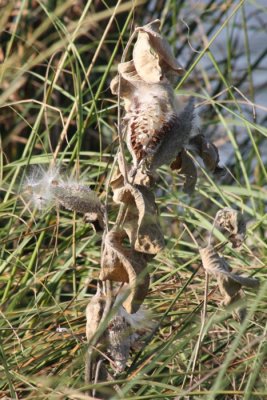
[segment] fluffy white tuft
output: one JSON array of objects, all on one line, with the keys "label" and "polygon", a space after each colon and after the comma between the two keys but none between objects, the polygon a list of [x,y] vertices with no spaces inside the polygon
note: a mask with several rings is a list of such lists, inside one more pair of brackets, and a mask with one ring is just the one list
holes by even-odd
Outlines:
[{"label": "fluffy white tuft", "polygon": [[58,168],[53,168],[46,170],[39,166],[32,169],[31,173],[27,177],[23,186],[23,194],[33,207],[35,207],[40,210],[62,205],[64,208],[82,213],[99,212],[101,209],[101,204],[96,194],[86,185],[79,183],[77,180],[63,176],[60,172]]},{"label": "fluffy white tuft", "polygon": [[59,169],[55,168],[46,171],[43,167],[39,166],[33,168],[30,174],[26,178],[25,182],[23,186],[23,192],[28,201],[35,207],[40,210],[53,206],[55,202],[53,190],[53,182],[58,180],[59,176]]}]

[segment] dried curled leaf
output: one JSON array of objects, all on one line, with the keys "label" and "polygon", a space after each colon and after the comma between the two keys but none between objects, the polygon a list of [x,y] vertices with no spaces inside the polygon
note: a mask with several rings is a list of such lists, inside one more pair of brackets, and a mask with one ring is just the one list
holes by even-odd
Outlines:
[{"label": "dried curled leaf", "polygon": [[213,173],[217,175],[223,175],[225,174],[225,170],[218,165],[220,160],[219,157],[219,153],[217,147],[211,142],[202,134],[199,134],[190,139],[190,144],[198,155],[201,157],[207,169]]},{"label": "dried curled leaf", "polygon": [[[253,278],[241,276],[236,274],[232,272],[230,267],[224,258],[219,256],[212,246],[208,246],[199,250],[202,261],[203,266],[206,271],[210,275],[214,276],[217,280],[219,287],[220,291],[224,298],[222,303],[226,305],[232,304],[245,297],[242,291],[242,287],[254,288],[254,289],[259,287],[259,281]],[[241,308],[236,311],[240,320],[245,317],[245,309]]]},{"label": "dried curled leaf", "polygon": [[228,207],[218,211],[215,217],[216,224],[223,232],[228,234],[228,237],[232,244],[233,248],[239,247],[243,242],[245,238],[246,232],[246,224],[243,215],[238,211]]},{"label": "dried curled leaf", "polygon": [[100,280],[109,280],[117,282],[129,282],[129,277],[126,269],[124,265],[124,261],[125,257],[130,257],[130,249],[123,249],[122,242],[127,236],[123,230],[119,231],[111,230],[113,231],[108,232],[104,240],[104,247],[101,258],[101,265]]},{"label": "dried curled leaf", "polygon": [[194,163],[192,159],[184,149],[176,156],[176,160],[172,162],[170,166],[172,170],[178,170],[179,174],[184,176],[185,180],[183,187],[184,192],[190,194],[194,191],[197,180],[197,170]]},{"label": "dried curled leaf", "polygon": [[[118,69],[121,76],[120,95],[124,100],[125,104],[124,105],[126,112],[130,109],[135,90],[138,86],[138,82],[142,82],[135,69],[134,65],[132,61],[124,63],[118,64]],[[119,75],[117,75],[111,80],[110,87],[112,94],[118,95],[119,89]]]},{"label": "dried curled leaf", "polygon": [[[135,185],[140,185],[145,187],[150,188],[154,185],[154,178],[153,176],[143,172],[141,169],[137,169],[131,168],[131,169],[127,166],[126,165],[128,177],[129,176],[134,177],[134,181]],[[117,196],[116,191],[124,186],[124,180],[122,172],[123,170],[123,166],[120,152],[118,155],[118,167],[115,171],[110,182],[110,185],[112,189],[115,194],[115,202]]]},{"label": "dried curled leaf", "polygon": [[132,85],[133,88],[136,88],[142,86],[140,85],[145,85],[145,83],[140,76],[137,71],[133,60],[131,60],[126,62],[118,64],[118,71],[122,78],[124,84],[124,81]]},{"label": "dried curled leaf", "polygon": [[146,82],[150,84],[157,83],[163,80],[166,73],[170,70],[172,70],[179,74],[183,73],[184,71],[175,59],[168,43],[159,32],[160,21],[156,20],[138,29],[138,37],[133,50],[133,59],[136,70],[139,76]]},{"label": "dried curled leaf", "polygon": [[134,245],[134,249],[139,252],[155,255],[164,248],[164,237],[158,221],[158,214],[154,195],[152,191],[142,186],[132,185],[128,184],[121,189],[114,192],[114,201],[121,203],[127,204],[127,210],[124,224],[123,226],[129,237],[130,243]]},{"label": "dried curled leaf", "polygon": [[122,231],[111,230],[106,236],[104,244],[104,248],[101,259],[101,265],[100,280],[110,280],[129,283],[130,290],[130,294],[124,303],[124,306],[128,313],[133,313],[137,311],[144,300],[147,294],[149,286],[149,275],[146,269],[146,260],[143,254],[137,252],[124,246],[123,241],[125,237],[125,233]]}]

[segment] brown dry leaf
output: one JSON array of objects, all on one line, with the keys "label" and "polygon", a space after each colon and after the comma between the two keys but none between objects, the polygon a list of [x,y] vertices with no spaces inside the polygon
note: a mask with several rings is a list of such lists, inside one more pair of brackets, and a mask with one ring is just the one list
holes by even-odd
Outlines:
[{"label": "brown dry leaf", "polygon": [[172,162],[170,166],[172,170],[178,170],[179,174],[184,176],[185,180],[183,187],[183,191],[186,193],[190,194],[194,191],[197,180],[197,170],[194,163],[192,159],[187,153],[185,149],[183,149],[177,156],[175,160]]},{"label": "brown dry leaf", "polygon": [[120,94],[120,98],[121,96],[124,100],[124,107],[126,111],[130,110],[135,93],[136,89],[142,87],[146,87],[147,85],[141,78],[137,73],[134,65],[133,60],[118,64],[118,70],[119,74],[115,76],[110,83],[110,88],[113,95],[118,95],[119,89],[119,76],[121,74]]},{"label": "brown dry leaf", "polygon": [[124,178],[122,172],[119,167],[116,167],[112,176],[112,177],[110,181],[110,185],[113,191],[114,192],[119,189],[121,189],[124,185]]},{"label": "brown dry leaf", "polygon": [[156,20],[142,27],[138,28],[138,37],[133,50],[133,59],[136,70],[139,76],[146,82],[150,84],[153,83],[157,83],[163,80],[167,73],[171,70],[178,74],[185,72],[177,62],[167,41],[159,32],[160,21]]},{"label": "brown dry leaf", "polygon": [[104,218],[104,211],[101,210],[100,212],[94,212],[86,213],[84,216],[84,220],[87,222],[92,224],[97,232],[102,231],[103,231],[105,227]]},{"label": "brown dry leaf", "polygon": [[125,239],[126,235],[124,231],[111,230],[106,236],[104,243],[104,249],[102,253],[100,279],[103,280],[110,280],[129,283],[130,290],[130,294],[124,303],[124,306],[128,313],[133,313],[137,311],[144,300],[147,294],[149,287],[149,275],[146,269],[146,260],[143,254],[140,253],[128,248],[123,245],[123,240]]},{"label": "brown dry leaf", "polygon": [[[231,272],[231,268],[223,257],[220,257],[211,245],[206,247],[199,250],[202,261],[203,266],[206,271],[210,275],[214,276],[217,280],[219,287],[220,291],[224,298],[222,303],[225,305],[233,304],[239,300],[244,298],[244,294],[242,290],[242,286],[255,289],[259,287],[259,281],[253,278],[241,276]],[[245,308],[241,308],[236,310],[237,313],[240,320],[245,316]]]},{"label": "brown dry leaf", "polygon": [[140,185],[132,185],[128,184],[114,194],[114,202],[123,203],[127,205],[127,210],[125,220],[123,227],[127,233],[131,244],[134,245],[134,249],[139,252],[155,255],[164,248],[164,237],[158,221],[158,217],[157,208],[155,202],[155,197],[152,191]]},{"label": "brown dry leaf", "polygon": [[[134,182],[136,185],[140,185],[149,188],[154,185],[154,176],[146,173],[139,169],[132,168],[127,165],[126,164],[127,175],[134,178]],[[117,197],[116,191],[124,186],[123,169],[122,157],[120,151],[118,154],[118,167],[116,168],[114,173],[110,182],[110,185],[115,195],[115,200]]]},{"label": "brown dry leaf", "polygon": [[[245,302],[245,295],[242,289],[242,285],[235,281],[233,281],[230,277],[220,274],[217,278],[219,289],[223,297],[222,305],[226,307],[235,303]],[[233,317],[241,322],[245,319],[246,315],[246,307],[243,305],[238,305],[233,312]]]},{"label": "brown dry leaf", "polygon": [[217,147],[211,142],[202,134],[199,134],[190,139],[189,143],[192,145],[195,151],[202,159],[207,169],[213,173],[219,175],[224,175],[225,173],[225,169],[218,166],[220,160],[219,157],[219,153]]},{"label": "brown dry leaf", "polygon": [[137,71],[134,63],[134,59],[126,62],[118,64],[118,71],[124,81],[131,84],[133,88],[134,87],[138,87],[141,85],[145,85],[145,83],[140,76]]},{"label": "brown dry leaf", "polygon": [[124,260],[118,253],[118,247],[120,250],[120,252],[129,252],[129,250],[124,250],[122,246],[123,241],[127,236],[124,230],[120,231],[112,230],[107,233],[104,242],[104,248],[101,257],[101,265],[100,280],[109,280],[117,282],[124,282],[124,283],[129,281],[129,277],[124,265]]},{"label": "brown dry leaf", "polygon": [[145,82],[150,84],[157,83],[163,80],[163,74],[162,70],[160,66],[160,61],[159,56],[156,52],[151,45],[149,38],[149,34],[141,30],[138,34],[138,38],[135,44],[133,52],[133,58],[134,64],[138,74]]},{"label": "brown dry leaf", "polygon": [[243,215],[238,211],[228,207],[226,207],[218,211],[215,217],[216,224],[223,232],[228,234],[228,237],[232,244],[233,248],[239,247],[243,242],[245,238],[246,232],[246,224]]}]

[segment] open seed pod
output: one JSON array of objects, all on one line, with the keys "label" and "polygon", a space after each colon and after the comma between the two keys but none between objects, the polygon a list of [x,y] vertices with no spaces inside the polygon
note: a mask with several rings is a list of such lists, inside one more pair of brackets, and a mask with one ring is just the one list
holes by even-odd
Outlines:
[{"label": "open seed pod", "polygon": [[[202,261],[203,266],[206,271],[210,275],[214,276],[217,280],[219,287],[221,293],[224,298],[223,300],[223,304],[226,305],[232,304],[239,300],[244,298],[244,294],[241,287],[254,288],[254,289],[259,287],[259,281],[253,278],[241,276],[231,272],[231,268],[223,257],[220,257],[216,251],[214,250],[213,246],[208,246],[199,250]],[[245,315],[245,309],[242,307],[241,309],[237,309],[238,319],[242,320]]]},{"label": "open seed pod", "polygon": [[120,315],[116,315],[110,322],[108,328],[108,351],[110,356],[114,363],[114,368],[116,373],[120,373],[124,371],[127,362],[129,358],[130,353],[131,341],[131,326],[124,317]]},{"label": "open seed pod", "polygon": [[149,275],[146,269],[146,260],[143,254],[137,252],[133,249],[128,248],[123,243],[124,238],[125,240],[126,235],[124,231],[111,230],[105,237],[104,248],[101,259],[101,265],[100,280],[111,280],[121,282],[129,283],[130,293],[124,304],[125,309],[130,313],[133,313],[137,311],[144,300],[147,294],[149,286]]},{"label": "open seed pod", "polygon": [[149,160],[148,165],[148,170],[152,172],[158,168],[162,165],[166,164],[170,164],[175,158],[179,152],[183,150],[183,148],[187,146],[192,128],[193,128],[195,115],[194,104],[194,99],[190,98],[186,106],[183,111],[179,113],[173,121],[173,123],[169,125],[169,129],[165,130],[165,131],[153,155]]},{"label": "open seed pod", "polygon": [[246,224],[243,215],[238,211],[228,207],[218,211],[215,217],[216,225],[225,233],[226,233],[229,239],[232,244],[233,248],[239,247],[243,242],[245,238],[246,232]]},{"label": "open seed pod", "polygon": [[114,194],[114,202],[123,203],[127,205],[127,209],[123,227],[127,233],[130,241],[136,251],[149,254],[155,255],[164,248],[164,238],[158,219],[157,207],[156,207],[154,195],[152,191],[142,186],[132,185],[128,184],[121,189],[116,191]]}]

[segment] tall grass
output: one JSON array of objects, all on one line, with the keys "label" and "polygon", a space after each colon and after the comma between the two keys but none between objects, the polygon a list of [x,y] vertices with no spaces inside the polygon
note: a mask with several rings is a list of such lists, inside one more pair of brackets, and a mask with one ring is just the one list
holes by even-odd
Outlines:
[{"label": "tall grass", "polygon": [[[204,131],[219,147],[221,157],[228,171],[227,177],[216,181],[200,166],[198,183],[195,193],[190,197],[181,191],[181,178],[162,167],[158,178],[157,200],[166,237],[166,248],[150,264],[151,284],[146,306],[153,311],[159,328],[147,340],[142,349],[133,355],[128,370],[117,379],[118,393],[114,398],[127,399],[263,399],[267,397],[266,342],[266,268],[267,254],[266,231],[267,165],[266,146],[266,69],[267,55],[266,32],[267,10],[263,1],[205,1],[195,2],[175,1],[52,1],[2,1],[0,17],[1,42],[0,57],[0,118],[1,140],[0,165],[1,190],[0,221],[0,296],[1,300],[0,319],[0,398],[25,399],[84,399],[86,388],[83,382],[85,345],[85,307],[95,290],[99,267],[101,236],[77,214],[62,210],[30,210],[21,199],[21,186],[34,164],[46,167],[57,164],[69,175],[80,179],[96,191],[103,200],[109,192],[106,183],[118,144],[116,129],[116,100],[109,91],[109,84],[133,27],[160,17],[163,31],[187,72],[178,85],[177,93],[196,96]],[[241,325],[232,319],[231,313],[219,308],[220,296],[214,282],[210,281],[207,301],[208,305],[202,340],[194,368],[193,363],[202,321],[205,279],[197,249],[206,242],[216,211],[225,206],[237,207],[244,212],[249,228],[246,242],[238,252],[227,244],[225,252],[228,261],[235,269],[261,279],[261,288],[257,293],[247,292],[248,317]],[[225,243],[225,238],[215,230],[218,243]],[[100,391],[104,384],[96,383]],[[110,201],[111,220],[113,211]]]}]

